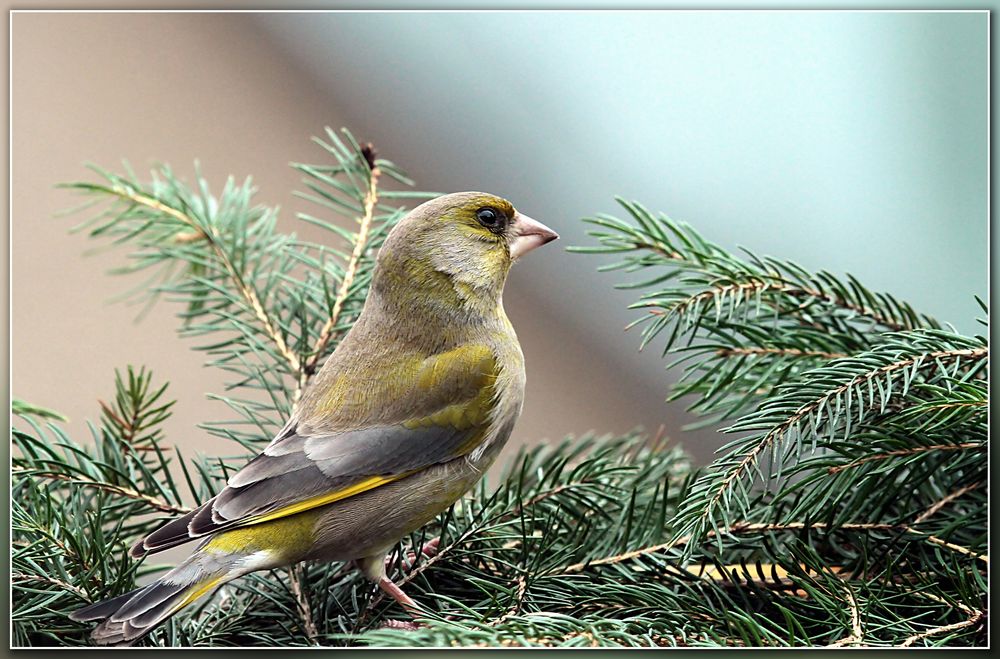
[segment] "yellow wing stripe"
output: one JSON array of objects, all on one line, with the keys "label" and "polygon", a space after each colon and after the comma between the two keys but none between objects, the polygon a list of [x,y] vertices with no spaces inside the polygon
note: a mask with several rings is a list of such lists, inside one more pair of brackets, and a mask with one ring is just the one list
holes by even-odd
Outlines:
[{"label": "yellow wing stripe", "polygon": [[245,521],[245,525],[257,524],[284,517],[341,500],[370,490],[384,484],[398,480],[413,472],[407,472],[388,476],[375,476],[364,480],[345,488],[332,492],[312,497],[264,515],[251,518]]},{"label": "yellow wing stripe", "polygon": [[177,604],[173,606],[167,616],[169,616],[192,603],[215,587],[223,580],[223,576],[214,577],[202,582],[194,584],[192,587],[193,591],[188,594]]},{"label": "yellow wing stripe", "polygon": [[239,526],[219,532],[205,545],[204,550],[215,553],[228,554],[251,553],[263,549],[282,557],[285,553],[293,554],[298,548],[310,546],[314,541],[314,530],[317,508],[299,515],[285,517],[249,526]]}]

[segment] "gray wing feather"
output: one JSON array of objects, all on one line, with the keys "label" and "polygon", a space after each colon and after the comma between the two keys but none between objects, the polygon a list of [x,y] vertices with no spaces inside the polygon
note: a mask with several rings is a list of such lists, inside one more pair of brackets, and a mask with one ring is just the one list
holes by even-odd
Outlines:
[{"label": "gray wing feather", "polygon": [[440,426],[430,426],[413,429],[398,425],[387,427],[375,427],[329,435],[306,436],[292,433],[285,436],[279,445],[282,452],[275,454],[271,449],[259,455],[229,479],[228,484],[217,496],[197,509],[164,525],[134,545],[130,554],[136,557],[157,552],[237,524],[248,517],[266,514],[300,501],[334,491],[370,476],[396,475],[455,458],[456,450],[484,429],[476,427],[464,430]]},{"label": "gray wing feather", "polygon": [[385,428],[375,428],[345,432],[334,437],[310,437],[305,444],[305,455],[327,475],[378,475],[403,473],[422,467],[453,459],[458,449],[475,431],[457,429],[445,426],[430,426],[413,429],[398,425]]},{"label": "gray wing feather", "polygon": [[484,431],[483,426],[461,430],[443,426],[412,428],[398,425],[342,432],[335,435],[305,436],[291,435],[282,441],[282,448],[299,447],[299,451],[273,455],[262,453],[231,477],[227,485],[212,503],[193,517],[186,530],[190,536],[199,536],[238,524],[249,518],[273,512],[295,503],[345,488],[368,477],[398,475],[453,459],[463,444],[471,444],[475,435]]},{"label": "gray wing feather", "polygon": [[229,488],[241,488],[263,480],[280,477],[313,467],[332,478],[398,474],[454,458],[455,451],[479,429],[458,430],[450,427],[431,426],[412,429],[398,425],[387,427],[376,427],[339,433],[335,435],[301,436],[290,437],[281,447],[286,448],[294,444],[300,450],[274,455],[266,452],[259,455],[228,480]]},{"label": "gray wing feather", "polygon": [[325,493],[350,483],[348,479],[330,479],[315,466],[307,467],[255,482],[240,488],[226,487],[216,499],[211,516],[213,523],[220,526],[241,519],[246,516],[266,514],[280,509],[295,502]]}]

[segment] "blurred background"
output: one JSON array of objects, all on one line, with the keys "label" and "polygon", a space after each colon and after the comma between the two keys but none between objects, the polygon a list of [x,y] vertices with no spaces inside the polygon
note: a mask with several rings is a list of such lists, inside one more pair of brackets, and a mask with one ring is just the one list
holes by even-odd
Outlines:
[{"label": "blurred background", "polygon": [[83,440],[102,400],[113,396],[113,368],[145,363],[178,401],[167,435],[188,453],[231,453],[196,425],[231,415],[205,394],[222,391],[223,378],[175,336],[177,309],[163,302],[139,323],[138,310],[109,301],[137,282],[104,274],[125,259],[120,251],[84,257],[90,241],[68,231],[76,219],[52,217],[78,200],[54,185],[89,178],[85,161],[114,169],[124,157],[139,171],[165,161],[190,180],[195,159],[218,188],[228,175],[255,177],[261,203],[282,205],[280,228],[316,240],[324,237],[294,213],[314,209],[291,195],[301,184],[289,161],[318,162],[324,154],[308,140],[326,127],[348,127],[410,173],[424,190],[487,190],[510,198],[520,210],[558,230],[563,240],[531,254],[513,272],[504,300],[527,357],[528,398],[512,443],[560,440],[564,435],[660,428],[704,462],[721,442],[712,430],[684,433],[684,405],[663,403],[671,377],[655,346],[638,354],[638,332],[623,333],[635,294],[611,289],[621,276],[596,273],[600,258],[565,253],[565,246],[589,242],[580,218],[600,212],[618,213],[613,197],[621,195],[691,224],[717,243],[793,260],[809,268],[852,273],[874,290],[886,290],[968,333],[980,332],[974,295],[985,296],[987,284],[987,13],[736,12],[419,13],[235,14],[14,14],[12,18],[12,395],[68,414],[71,435]]}]

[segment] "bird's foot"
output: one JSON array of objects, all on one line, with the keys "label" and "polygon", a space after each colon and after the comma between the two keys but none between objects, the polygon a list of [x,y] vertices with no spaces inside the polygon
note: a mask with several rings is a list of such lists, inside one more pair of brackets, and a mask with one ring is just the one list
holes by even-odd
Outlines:
[{"label": "bird's foot", "polygon": [[410,631],[415,631],[420,629],[423,625],[414,621],[409,621],[391,619],[383,621],[381,627],[387,629],[396,629]]},{"label": "bird's foot", "polygon": [[382,576],[378,582],[378,587],[397,602],[413,617],[417,617],[420,612],[420,608],[402,589],[386,576]]},{"label": "bird's foot", "polygon": [[[438,553],[440,544],[440,537],[436,537],[426,543],[421,547],[420,554],[428,558],[435,556]],[[416,563],[417,554],[411,550],[406,552],[401,561],[404,572],[410,571]],[[385,565],[386,569],[391,568],[391,559],[387,557]]]}]

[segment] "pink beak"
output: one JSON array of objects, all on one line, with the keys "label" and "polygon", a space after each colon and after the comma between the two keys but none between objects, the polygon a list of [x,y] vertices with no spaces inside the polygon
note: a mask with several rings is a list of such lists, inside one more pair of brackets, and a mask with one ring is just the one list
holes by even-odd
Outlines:
[{"label": "pink beak", "polygon": [[512,227],[515,237],[510,246],[510,252],[512,259],[517,259],[523,255],[559,237],[554,231],[541,223],[518,212],[515,215]]}]

